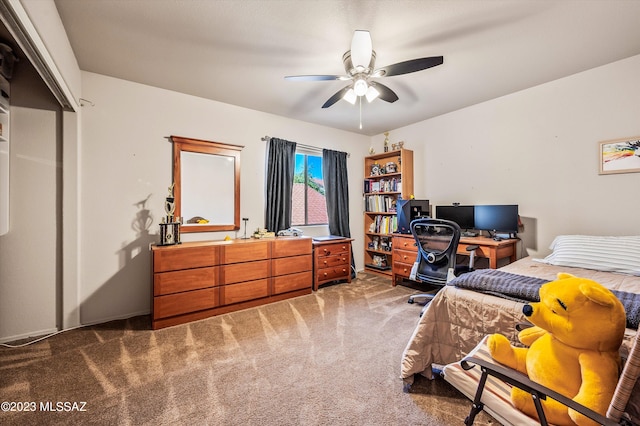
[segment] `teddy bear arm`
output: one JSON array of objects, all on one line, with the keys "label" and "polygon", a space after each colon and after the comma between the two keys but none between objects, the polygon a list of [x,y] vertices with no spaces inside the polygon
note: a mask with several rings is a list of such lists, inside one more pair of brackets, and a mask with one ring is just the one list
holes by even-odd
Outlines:
[{"label": "teddy bear arm", "polygon": [[[584,353],[579,356],[579,361],[581,370],[582,382],[578,394],[573,398],[576,402],[589,408],[603,415],[605,415],[614,393],[617,384],[619,367],[618,361],[615,357],[601,353]],[[596,423],[574,410],[569,410],[570,416],[577,425],[592,425]]]},{"label": "teddy bear arm", "polygon": [[504,336],[500,334],[494,334],[489,336],[487,343],[489,351],[493,359],[504,365],[516,370],[526,375],[526,356],[528,349],[513,347],[508,339]]},{"label": "teddy bear arm", "polygon": [[540,327],[536,326],[532,326],[525,329],[519,332],[518,336],[518,340],[522,343],[527,346],[531,346],[532,343],[544,335],[548,333],[548,332]]}]

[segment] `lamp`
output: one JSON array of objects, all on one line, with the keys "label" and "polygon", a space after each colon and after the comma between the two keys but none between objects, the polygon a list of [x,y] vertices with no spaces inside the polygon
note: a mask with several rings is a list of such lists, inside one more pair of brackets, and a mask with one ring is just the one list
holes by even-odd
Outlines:
[{"label": "lamp", "polygon": [[359,72],[363,71],[369,66],[372,55],[372,43],[369,31],[363,30],[355,30],[351,46],[351,58],[353,67]]},{"label": "lamp", "polygon": [[365,95],[368,89],[368,85],[366,81],[364,79],[360,78],[355,81],[353,88],[354,91],[357,96],[361,96]]},{"label": "lamp", "polygon": [[354,105],[356,101],[357,97],[357,96],[353,88],[350,88],[345,94],[342,98],[351,104]]},{"label": "lamp", "polygon": [[378,97],[380,93],[379,92],[376,88],[371,85],[370,85],[367,90],[365,94],[367,101],[370,102],[377,98]]}]

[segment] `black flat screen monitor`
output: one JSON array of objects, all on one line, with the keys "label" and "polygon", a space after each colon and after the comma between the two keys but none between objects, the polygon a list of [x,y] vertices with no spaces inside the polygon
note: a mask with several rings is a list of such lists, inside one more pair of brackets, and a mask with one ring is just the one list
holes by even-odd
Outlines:
[{"label": "black flat screen monitor", "polygon": [[435,206],[435,214],[436,218],[446,220],[452,221],[458,224],[461,229],[475,229],[474,212],[474,206],[450,205],[444,206]]},{"label": "black flat screen monitor", "polygon": [[429,217],[429,201],[427,200],[407,199],[409,200],[398,199],[396,204],[397,212],[397,228],[396,232],[406,234],[411,234],[410,225],[411,221],[417,218],[424,217]]},{"label": "black flat screen monitor", "polygon": [[480,230],[509,233],[518,233],[518,205],[476,205],[474,210],[475,222],[475,229]]}]

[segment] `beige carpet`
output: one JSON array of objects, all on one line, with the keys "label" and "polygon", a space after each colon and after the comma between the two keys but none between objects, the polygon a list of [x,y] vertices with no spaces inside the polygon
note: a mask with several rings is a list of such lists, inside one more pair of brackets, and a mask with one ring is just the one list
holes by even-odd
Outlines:
[{"label": "beige carpet", "polygon": [[[419,306],[407,304],[407,297],[415,291],[403,286],[391,287],[389,279],[362,273],[350,284],[338,284],[322,288],[314,294],[157,331],[149,330],[149,318],[145,316],[69,331],[23,348],[0,349],[0,401],[29,402],[36,412],[0,412],[0,425],[83,424],[166,425],[461,425],[471,403],[441,379],[434,380],[418,379],[409,394],[404,392],[399,373],[402,352],[418,319]],[[475,424],[492,424],[493,420],[482,413]],[[42,411],[46,407],[63,411]]]}]

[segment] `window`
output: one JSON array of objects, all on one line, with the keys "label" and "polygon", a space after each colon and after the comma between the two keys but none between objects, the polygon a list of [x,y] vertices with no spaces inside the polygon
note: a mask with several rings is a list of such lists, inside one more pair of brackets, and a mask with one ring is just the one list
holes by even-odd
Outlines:
[{"label": "window", "polygon": [[295,170],[293,186],[292,205],[292,226],[311,225],[324,225],[328,223],[328,219],[324,186],[322,171],[322,156],[315,153],[310,153],[298,150],[295,159]]}]

